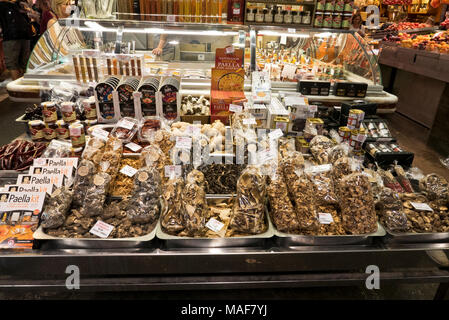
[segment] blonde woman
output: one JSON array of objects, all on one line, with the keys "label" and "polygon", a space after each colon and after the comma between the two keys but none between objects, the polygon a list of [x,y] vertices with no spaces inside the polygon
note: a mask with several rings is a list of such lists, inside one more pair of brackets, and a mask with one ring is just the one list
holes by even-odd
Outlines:
[{"label": "blonde woman", "polygon": [[[41,24],[43,24],[48,29],[55,23],[56,23],[58,19],[62,19],[70,17],[71,12],[71,8],[72,0],[50,0],[50,6],[49,10],[43,13],[42,18]],[[45,31],[44,29],[40,31]]]}]

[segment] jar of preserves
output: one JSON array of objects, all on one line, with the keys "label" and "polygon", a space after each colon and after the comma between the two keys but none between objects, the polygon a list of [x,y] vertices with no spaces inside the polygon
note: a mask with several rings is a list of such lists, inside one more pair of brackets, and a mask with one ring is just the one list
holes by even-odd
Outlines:
[{"label": "jar of preserves", "polygon": [[43,129],[44,133],[45,140],[48,142],[56,138],[56,131],[57,125],[55,124],[46,124],[45,128]]},{"label": "jar of preserves", "polygon": [[326,0],[318,0],[317,3],[317,5],[316,10],[319,11],[324,11],[325,9]]},{"label": "jar of preserves", "polygon": [[345,1],[346,0],[336,0],[335,3],[334,11],[337,12],[342,12],[344,11]]},{"label": "jar of preserves", "polygon": [[335,7],[335,0],[326,0],[325,8],[325,12],[333,12]]},{"label": "jar of preserves", "polygon": [[324,28],[332,28],[333,19],[332,15],[333,14],[328,12],[324,14],[324,16],[322,26]]},{"label": "jar of preserves", "polygon": [[354,1],[352,0],[345,0],[344,12],[347,13],[351,13],[352,15],[354,8]]},{"label": "jar of preserves", "polygon": [[302,17],[302,24],[309,25],[311,24],[311,13],[310,11],[306,11],[301,15]]},{"label": "jar of preserves", "polygon": [[58,139],[63,139],[61,140],[69,139],[70,135],[69,134],[68,124],[67,124],[62,120],[58,120],[56,123],[57,128],[56,129],[56,134]]},{"label": "jar of preserves", "polygon": [[29,130],[31,135],[32,141],[36,142],[43,141],[44,141],[44,135],[45,123],[41,120],[33,120],[28,122]]},{"label": "jar of preserves", "polygon": [[342,14],[338,13],[334,13],[333,16],[332,28],[336,29],[340,29],[342,25]]},{"label": "jar of preserves", "polygon": [[76,121],[76,117],[75,104],[72,102],[62,102],[61,105],[61,111],[63,119],[65,123],[71,123],[75,121]]},{"label": "jar of preserves", "polygon": [[44,122],[47,123],[54,123],[58,120],[57,113],[57,107],[56,102],[50,101],[46,101],[48,102],[42,102],[41,105],[43,110],[43,114]]},{"label": "jar of preserves", "polygon": [[352,15],[351,13],[346,13],[343,15],[342,22],[342,29],[348,29],[350,28]]},{"label": "jar of preserves", "polygon": [[92,120],[96,120],[97,118],[97,113],[95,100],[94,96],[89,98],[82,101],[82,105],[84,110],[84,112],[86,119]]},{"label": "jar of preserves", "polygon": [[83,147],[85,144],[85,134],[84,125],[78,122],[77,122],[75,123],[74,123],[69,126],[69,130],[70,138],[72,143],[72,147],[75,148]]}]

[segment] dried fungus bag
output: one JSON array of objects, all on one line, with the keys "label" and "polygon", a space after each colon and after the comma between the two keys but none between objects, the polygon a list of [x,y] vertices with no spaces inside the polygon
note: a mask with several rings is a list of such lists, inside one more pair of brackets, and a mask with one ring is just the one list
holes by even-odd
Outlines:
[{"label": "dried fungus bag", "polygon": [[313,185],[315,193],[315,203],[318,205],[333,204],[337,204],[338,200],[334,190],[334,182],[332,178],[332,167],[331,163],[326,165],[314,166],[306,168],[304,172],[306,173]]},{"label": "dried fungus bag", "polygon": [[438,174],[433,173],[427,175],[419,181],[419,186],[422,192],[424,192],[429,200],[433,200],[446,199],[448,192],[448,183],[446,179]]},{"label": "dried fungus bag", "polygon": [[291,188],[296,214],[298,219],[301,231],[317,232],[319,228],[317,217],[316,207],[315,200],[315,192],[313,184],[307,176],[303,172],[299,171],[297,173],[297,178],[294,182]]},{"label": "dried fungus bag", "polygon": [[46,202],[45,210],[42,215],[42,220],[41,225],[45,228],[56,228],[62,225],[65,221],[66,217],[71,205],[73,192],[64,186],[55,190],[51,195]]},{"label": "dried fungus bag", "polygon": [[266,231],[267,227],[265,219],[265,207],[266,185],[266,180],[257,166],[248,166],[242,173],[237,182],[237,198],[233,210],[233,214],[230,225],[231,229],[237,232],[252,234],[259,234]]},{"label": "dried fungus bag", "polygon": [[205,188],[205,179],[203,173],[195,169],[187,175],[186,182],[182,195],[182,207],[184,212],[185,230],[189,236],[200,236],[204,234],[207,215],[207,206]]},{"label": "dried fungus bag", "polygon": [[96,168],[95,164],[91,161],[87,160],[82,160],[79,166],[74,180],[73,189],[73,205],[78,208],[82,206],[89,187],[96,172]]},{"label": "dried fungus bag", "polygon": [[382,224],[392,231],[398,231],[403,232],[407,231],[408,227],[407,222],[407,217],[404,211],[403,205],[401,200],[399,194],[393,190],[389,188],[383,188],[379,196],[378,206],[380,213],[380,220]]},{"label": "dried fungus bag", "polygon": [[104,205],[106,198],[107,193],[110,187],[111,181],[112,180],[110,175],[104,172],[100,172],[93,176],[92,182],[88,187],[82,208],[83,215],[90,216],[97,216],[102,214]]},{"label": "dried fungus bag", "polygon": [[320,135],[316,135],[311,141],[310,144],[310,151],[316,160],[319,164],[325,164],[329,163],[329,156],[331,152],[333,147],[335,146],[334,142],[328,138],[324,136]]},{"label": "dried fungus bag", "polygon": [[168,180],[164,187],[162,196],[164,201],[164,211],[161,218],[161,224],[164,231],[175,236],[185,228],[185,223],[182,208],[182,193],[185,186],[184,180],[181,178],[173,178]]}]

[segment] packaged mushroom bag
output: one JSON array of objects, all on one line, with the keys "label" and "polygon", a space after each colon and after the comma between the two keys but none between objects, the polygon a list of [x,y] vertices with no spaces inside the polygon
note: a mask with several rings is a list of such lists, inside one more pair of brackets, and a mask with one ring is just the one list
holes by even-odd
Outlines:
[{"label": "packaged mushroom bag", "polygon": [[101,172],[93,176],[92,182],[87,189],[86,194],[82,208],[83,215],[88,216],[95,216],[99,215],[103,213],[103,207],[106,199],[106,195],[111,183],[111,178],[109,174]]},{"label": "packaged mushroom bag", "polygon": [[84,202],[84,198],[86,197],[87,191],[92,181],[92,179],[96,172],[96,167],[92,161],[86,160],[82,160],[78,168],[77,173],[74,180],[73,189],[73,205],[77,208],[82,206]]},{"label": "packaged mushroom bag", "polygon": [[424,192],[429,200],[433,200],[446,199],[448,192],[448,183],[445,178],[434,173],[427,175],[419,181],[419,186],[422,192]]},{"label": "packaged mushroom bag", "polygon": [[311,140],[310,145],[310,150],[312,154],[318,163],[319,164],[325,164],[329,163],[329,157],[332,150],[335,145],[330,139],[326,137],[321,135],[317,135]]},{"label": "packaged mushroom bag", "polygon": [[65,221],[66,217],[71,205],[73,192],[64,186],[55,190],[47,201],[46,204],[45,209],[42,215],[42,224],[43,228],[56,228],[62,225]]},{"label": "packaged mushroom bag", "polygon": [[379,210],[380,214],[380,220],[382,224],[392,231],[396,231],[405,232],[408,228],[407,217],[404,211],[403,205],[401,200],[399,194],[393,190],[389,188],[383,188],[379,196],[379,200],[376,204],[376,206]]},{"label": "packaged mushroom bag", "polygon": [[162,195],[164,202],[164,211],[161,218],[161,222],[162,230],[167,233],[172,235],[176,235],[180,232],[185,229],[185,224],[183,212],[182,207],[182,193],[185,186],[184,180],[180,178],[171,177],[164,186],[163,194]]},{"label": "packaged mushroom bag", "polygon": [[297,178],[290,187],[291,191],[292,199],[295,205],[295,209],[300,226],[301,231],[314,232],[318,232],[319,226],[318,222],[316,209],[315,204],[315,191],[312,183],[305,173],[301,170],[296,170]]},{"label": "packaged mushroom bag", "polygon": [[93,138],[90,138],[82,154],[82,159],[92,161],[98,169],[104,150],[106,144],[104,140],[94,137],[91,137]]},{"label": "packaged mushroom bag", "polygon": [[267,225],[265,219],[265,206],[266,184],[266,178],[262,174],[260,168],[257,166],[251,165],[244,170],[238,180],[237,185],[237,196],[233,210],[233,215],[230,224],[230,228],[237,233],[254,234],[259,234],[265,232],[267,229]]}]

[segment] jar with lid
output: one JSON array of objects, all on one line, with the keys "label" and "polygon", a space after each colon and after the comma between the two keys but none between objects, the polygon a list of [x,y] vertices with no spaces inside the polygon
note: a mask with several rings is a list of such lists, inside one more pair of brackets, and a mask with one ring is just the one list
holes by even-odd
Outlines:
[{"label": "jar with lid", "polygon": [[328,12],[327,11],[324,15],[322,27],[325,28],[332,28],[332,24],[333,20],[332,13]]},{"label": "jar with lid", "polygon": [[301,12],[295,11],[292,12],[293,19],[293,23],[296,24],[301,24]]},{"label": "jar with lid", "polygon": [[57,126],[56,131],[57,138],[62,140],[69,139],[69,135],[68,124],[67,124],[62,120],[58,120],[56,123]]},{"label": "jar with lid", "polygon": [[75,148],[83,147],[85,144],[85,134],[84,125],[79,122],[72,123],[69,127],[70,138],[72,143],[72,147]]},{"label": "jar with lid", "polygon": [[341,29],[348,29],[350,28],[352,15],[351,13],[347,13],[343,14]]},{"label": "jar with lid", "polygon": [[264,22],[264,15],[263,11],[262,11],[259,9],[257,9],[255,15],[255,21],[260,23],[263,22]]},{"label": "jar with lid", "polygon": [[[324,17],[323,12],[316,12],[315,14],[314,27],[318,27],[319,28],[323,27],[323,19]],[[304,23],[304,17],[303,19],[303,25]]]},{"label": "jar with lid", "polygon": [[75,107],[75,103],[71,102],[62,102],[60,106],[61,111],[64,122],[69,123],[76,121],[76,114]]},{"label": "jar with lid", "polygon": [[325,8],[325,12],[333,12],[334,10],[335,4],[335,0],[326,0]]},{"label": "jar with lid", "polygon": [[48,142],[56,138],[56,131],[57,125],[54,123],[50,124],[46,124],[44,130],[43,128],[45,140]]},{"label": "jar with lid", "polygon": [[277,9],[274,16],[274,22],[277,23],[282,23],[284,22],[283,15],[283,11],[279,9]]},{"label": "jar with lid", "polygon": [[255,16],[253,12],[253,9],[249,9],[249,7],[246,11],[246,21],[249,22],[254,22],[255,18]]},{"label": "jar with lid", "polygon": [[284,15],[284,23],[288,24],[292,24],[293,19],[292,12],[291,10],[284,11],[285,14]]},{"label": "jar with lid", "polygon": [[301,15],[302,16],[301,20],[302,18],[302,24],[309,25],[311,24],[311,12],[309,11],[304,11],[306,12]]},{"label": "jar with lid", "polygon": [[58,120],[57,113],[57,107],[56,102],[48,101],[46,102],[42,102],[41,105],[43,110],[43,114],[44,122],[47,123],[54,123]]},{"label": "jar with lid", "polygon": [[97,112],[96,107],[95,100],[94,96],[89,98],[82,101],[83,108],[86,119],[92,120],[96,120],[97,118]]},{"label": "jar with lid", "polygon": [[33,120],[28,122],[29,129],[32,140],[32,141],[37,142],[44,141],[44,135],[45,123],[41,120]]},{"label": "jar with lid", "polygon": [[342,26],[342,14],[340,13],[334,13],[333,16],[332,28],[336,29],[340,29]]},{"label": "jar with lid", "polygon": [[264,9],[264,21],[268,23],[272,23],[273,22],[274,10]]}]

